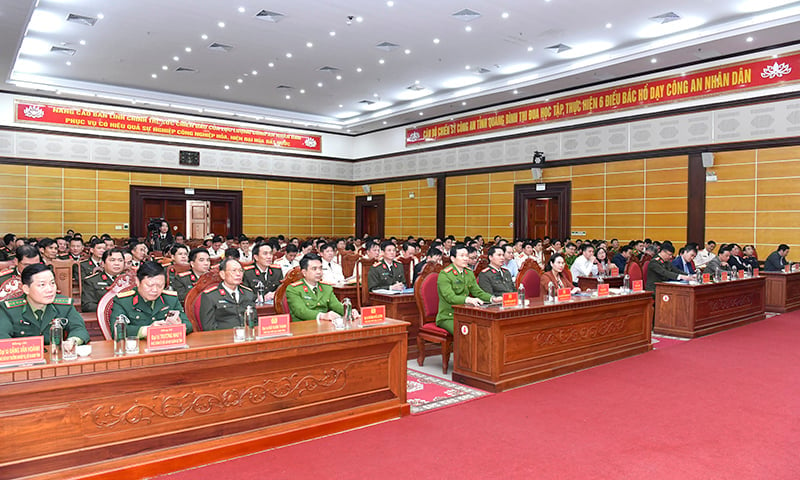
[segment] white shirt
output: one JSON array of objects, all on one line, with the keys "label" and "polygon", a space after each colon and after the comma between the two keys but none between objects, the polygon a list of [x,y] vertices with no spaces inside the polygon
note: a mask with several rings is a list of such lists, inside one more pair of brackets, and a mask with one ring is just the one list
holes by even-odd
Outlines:
[{"label": "white shirt", "polygon": [[299,266],[299,261],[297,257],[293,261],[289,262],[285,256],[274,262],[281,267],[282,273],[285,276],[292,269]]},{"label": "white shirt", "polygon": [[337,263],[333,262],[326,262],[324,259],[322,262],[322,268],[323,272],[322,281],[323,283],[334,284],[339,284],[344,283],[345,278],[344,277],[341,266]]},{"label": "white shirt", "polygon": [[240,248],[238,250],[240,254],[240,256],[239,260],[241,261],[248,262],[252,261],[252,252],[251,250],[246,253]]},{"label": "white shirt", "polygon": [[703,266],[716,256],[713,252],[708,252],[706,248],[700,250],[696,256],[694,260],[695,266],[699,268]]},{"label": "white shirt", "polygon": [[588,259],[583,255],[579,255],[575,260],[570,270],[573,278],[573,282],[578,283],[578,276],[591,276],[597,274],[597,266]]}]

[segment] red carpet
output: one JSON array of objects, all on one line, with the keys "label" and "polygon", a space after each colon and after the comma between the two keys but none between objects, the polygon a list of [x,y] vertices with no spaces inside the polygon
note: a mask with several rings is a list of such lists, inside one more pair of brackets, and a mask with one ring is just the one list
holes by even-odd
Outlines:
[{"label": "red carpet", "polygon": [[452,406],[492,394],[481,390],[409,369],[407,375],[407,400],[411,408],[412,415],[426,413],[436,409]]},{"label": "red carpet", "polygon": [[172,475],[171,479],[381,479],[388,478],[438,479],[505,478],[540,479],[800,479],[800,312],[795,312],[613,363],[436,411]]}]

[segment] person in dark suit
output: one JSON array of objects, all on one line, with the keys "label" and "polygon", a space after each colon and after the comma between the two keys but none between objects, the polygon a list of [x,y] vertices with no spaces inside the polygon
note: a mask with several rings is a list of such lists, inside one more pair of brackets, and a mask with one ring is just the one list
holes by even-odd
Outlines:
[{"label": "person in dark suit", "polygon": [[742,251],[739,245],[734,243],[732,243],[727,246],[731,247],[731,255],[728,262],[731,267],[736,267],[737,270],[745,270],[745,263],[742,255]]},{"label": "person in dark suit", "polygon": [[426,253],[426,257],[414,267],[413,276],[413,280],[412,285],[416,280],[423,270],[428,263],[428,262],[435,263],[441,263],[442,255],[441,250],[435,247],[430,247]]},{"label": "person in dark suit", "polygon": [[745,265],[749,266],[754,270],[759,268],[759,263],[758,259],[756,255],[755,248],[753,245],[746,245],[744,248],[744,256],[743,260]]},{"label": "person in dark suit", "polygon": [[688,245],[682,249],[678,257],[673,260],[672,264],[681,271],[689,275],[693,275],[696,270],[693,261],[697,254],[697,249],[693,246]]},{"label": "person in dark suit", "polygon": [[163,251],[174,243],[174,239],[172,235],[169,230],[169,225],[167,221],[162,221],[160,226],[159,231],[154,233],[152,241],[152,251]]},{"label": "person in dark suit", "polygon": [[727,271],[730,267],[729,261],[731,254],[731,248],[727,245],[722,245],[719,250],[718,255],[711,259],[706,265],[704,271],[705,273],[714,274],[719,270],[722,271]]},{"label": "person in dark suit", "polygon": [[626,265],[631,255],[632,246],[628,245],[623,245],[620,249],[618,253],[616,253],[612,259],[612,263],[618,267],[620,274],[624,274]]},{"label": "person in dark suit", "polygon": [[661,282],[679,280],[689,281],[693,277],[680,270],[671,263],[675,250],[673,244],[664,242],[660,250],[650,262],[647,269],[647,282],[645,288],[648,291],[655,292],[655,284]]},{"label": "person in dark suit", "polygon": [[790,247],[784,243],[778,246],[777,250],[769,255],[765,261],[764,268],[765,271],[781,271],[788,262],[785,257],[789,254]]},{"label": "person in dark suit", "polygon": [[242,285],[244,274],[241,264],[233,258],[227,258],[221,261],[219,273],[222,280],[219,284],[208,288],[201,294],[200,319],[204,331],[230,329],[239,325],[247,306],[255,306],[255,295],[252,290]]}]

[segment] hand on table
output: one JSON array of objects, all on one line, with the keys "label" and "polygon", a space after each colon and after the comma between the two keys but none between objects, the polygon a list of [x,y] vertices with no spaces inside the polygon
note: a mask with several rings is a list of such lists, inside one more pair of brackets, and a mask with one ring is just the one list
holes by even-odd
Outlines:
[{"label": "hand on table", "polygon": [[465,300],[465,305],[478,306],[483,304],[484,303],[481,299],[472,297],[467,297]]}]

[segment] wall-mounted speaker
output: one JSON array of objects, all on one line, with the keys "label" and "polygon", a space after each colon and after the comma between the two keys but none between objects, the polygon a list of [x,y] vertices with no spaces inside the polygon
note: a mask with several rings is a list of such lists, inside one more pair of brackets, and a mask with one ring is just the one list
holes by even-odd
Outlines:
[{"label": "wall-mounted speaker", "polygon": [[544,152],[540,151],[535,151],[533,157],[533,164],[536,165],[542,165],[545,163],[546,159]]},{"label": "wall-mounted speaker", "polygon": [[182,165],[195,166],[199,166],[199,151],[179,151],[179,164]]},{"label": "wall-mounted speaker", "polygon": [[702,164],[704,168],[709,168],[714,166],[714,154],[710,152],[704,152],[701,154]]},{"label": "wall-mounted speaker", "polygon": [[428,177],[427,179],[427,183],[428,187],[432,187],[431,188],[436,186],[436,179],[433,177]]},{"label": "wall-mounted speaker", "polygon": [[535,168],[531,168],[531,171],[533,180],[538,180],[542,179],[543,175],[542,169],[534,167]]},{"label": "wall-mounted speaker", "polygon": [[363,184],[362,189],[365,194],[369,194],[371,191],[371,186],[369,185],[364,185]]}]

